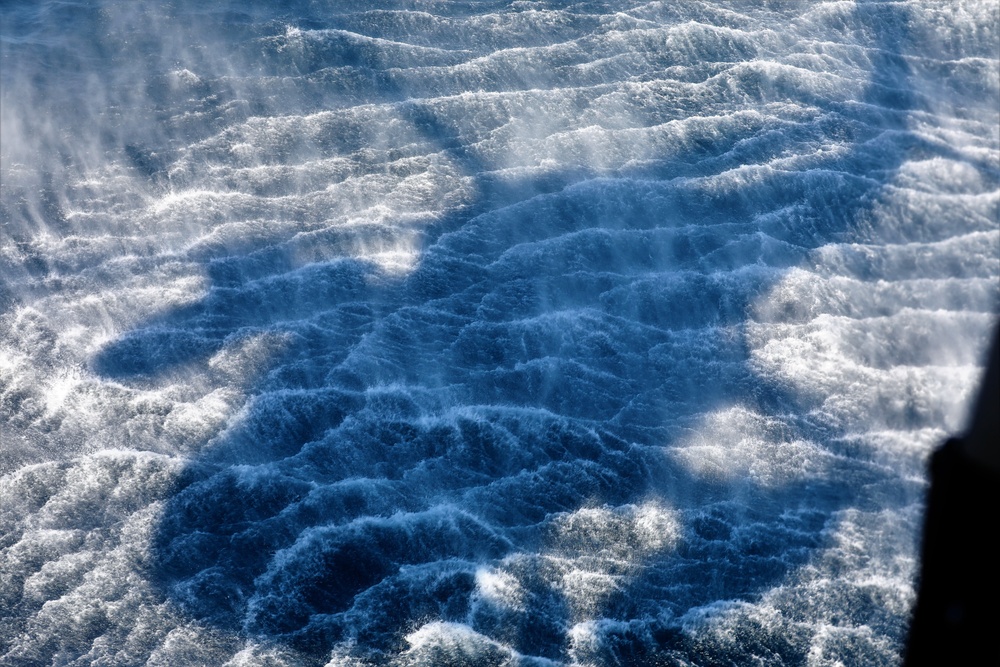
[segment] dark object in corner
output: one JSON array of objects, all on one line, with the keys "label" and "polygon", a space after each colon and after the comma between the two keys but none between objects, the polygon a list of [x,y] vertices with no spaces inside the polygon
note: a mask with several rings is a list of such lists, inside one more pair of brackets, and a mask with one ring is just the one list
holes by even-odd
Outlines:
[{"label": "dark object in corner", "polygon": [[950,440],[933,454],[930,464],[930,487],[925,518],[918,596],[910,628],[903,667],[959,665],[1000,665],[1000,549],[996,546],[1000,540],[1000,379],[1000,331],[998,327],[970,428],[963,438]]}]

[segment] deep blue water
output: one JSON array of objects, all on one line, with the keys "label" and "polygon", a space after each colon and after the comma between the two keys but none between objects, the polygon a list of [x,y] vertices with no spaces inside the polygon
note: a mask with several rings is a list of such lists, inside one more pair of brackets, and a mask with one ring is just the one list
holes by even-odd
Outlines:
[{"label": "deep blue water", "polygon": [[1000,14],[989,2],[722,3],[532,2],[230,3],[54,2],[2,4],[0,226],[0,663],[16,665],[897,665],[910,609],[926,455],[946,434],[961,429],[1000,292]]}]

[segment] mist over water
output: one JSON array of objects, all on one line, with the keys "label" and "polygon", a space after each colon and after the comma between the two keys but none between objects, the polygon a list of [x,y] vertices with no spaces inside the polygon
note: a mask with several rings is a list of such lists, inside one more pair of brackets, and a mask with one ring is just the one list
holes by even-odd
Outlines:
[{"label": "mist over water", "polygon": [[912,603],[926,455],[964,422],[1000,297],[1000,15],[994,2],[374,2],[5,2],[0,38],[0,665],[897,665]]}]

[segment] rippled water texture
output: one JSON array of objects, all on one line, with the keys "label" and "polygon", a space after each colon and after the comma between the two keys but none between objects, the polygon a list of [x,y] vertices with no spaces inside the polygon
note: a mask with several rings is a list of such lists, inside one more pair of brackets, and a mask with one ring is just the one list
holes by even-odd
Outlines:
[{"label": "rippled water texture", "polygon": [[192,2],[4,2],[3,6],[0,255],[0,663],[7,665],[427,665],[896,665],[908,622],[927,453],[963,423],[1000,293],[1000,16],[995,2]]}]

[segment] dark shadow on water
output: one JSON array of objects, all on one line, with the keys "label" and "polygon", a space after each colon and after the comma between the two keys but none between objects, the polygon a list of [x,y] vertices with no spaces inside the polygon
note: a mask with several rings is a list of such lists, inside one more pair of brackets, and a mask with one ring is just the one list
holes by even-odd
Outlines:
[{"label": "dark shadow on water", "polygon": [[[192,462],[166,508],[154,542],[153,577],[168,597],[194,618],[229,632],[293,646],[321,663],[333,645],[352,636],[367,651],[399,651],[405,634],[429,619],[464,621],[470,615],[477,568],[516,554],[538,554],[551,544],[547,517],[584,508],[656,501],[694,516],[680,545],[602,611],[623,620],[647,615],[642,590],[670,591],[661,604],[675,615],[716,600],[754,600],[822,545],[821,530],[834,512],[856,501],[856,490],[886,474],[847,457],[821,479],[751,489],[695,475],[660,452],[677,432],[665,427],[737,404],[767,416],[805,414],[800,398],[754,375],[742,329],[750,308],[783,274],[824,243],[849,239],[905,157],[937,150],[909,137],[885,141],[883,132],[906,129],[907,112],[919,107],[902,53],[908,30],[903,8],[860,4],[856,21],[876,35],[870,87],[857,104],[816,100],[826,117],[765,138],[737,137],[692,149],[691,154],[629,172],[593,174],[583,167],[516,181],[489,180],[487,165],[443,118],[415,102],[400,111],[466,173],[477,175],[477,199],[423,230],[420,262],[410,275],[388,278],[372,265],[350,259],[298,266],[278,247],[204,258],[210,288],[203,301],[162,313],[104,348],[92,361],[99,375],[128,384],[155,385],[206,361],[232,342],[262,332],[288,334],[286,345],[255,386],[240,424]],[[526,558],[521,577],[530,583],[525,613],[504,617],[478,612],[477,625],[525,654],[566,660],[567,605]],[[804,172],[776,172],[753,188],[713,193],[669,183],[671,179],[712,174],[779,155],[783,147],[826,137],[853,144],[853,150]],[[805,418],[781,418],[791,435],[827,444],[835,435]],[[624,634],[612,657],[640,664],[650,658],[648,641]],[[661,650],[690,648],[677,629],[664,624],[653,632]],[[572,331],[538,323],[568,310],[586,328]],[[627,272],[678,270],[668,281],[641,283]],[[799,645],[770,647],[791,664],[803,660]],[[147,153],[128,154],[140,171],[155,168]],[[751,540],[733,537],[747,523],[759,526]],[[722,279],[736,269],[747,269],[739,284]],[[576,188],[572,184],[596,175],[607,179]],[[609,203],[606,194],[633,198]]]}]

